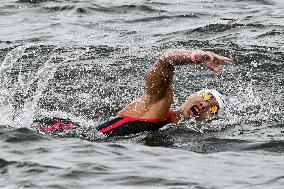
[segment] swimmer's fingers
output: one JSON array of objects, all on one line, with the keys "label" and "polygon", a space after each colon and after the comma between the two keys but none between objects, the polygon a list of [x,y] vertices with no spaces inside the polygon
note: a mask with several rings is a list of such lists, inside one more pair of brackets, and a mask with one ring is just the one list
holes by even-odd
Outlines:
[{"label": "swimmer's fingers", "polygon": [[211,61],[204,62],[203,64],[212,71],[215,72],[220,72],[220,68],[219,65],[226,65],[231,64],[231,60],[228,58],[224,56],[219,55],[212,52],[208,54],[210,54]]},{"label": "swimmer's fingers", "polygon": [[214,63],[219,64],[226,65],[231,63],[231,60],[228,58],[224,56],[219,55],[214,53],[212,53],[213,55],[213,59]]},{"label": "swimmer's fingers", "polygon": [[213,61],[206,61],[208,62],[204,62],[203,65],[209,69],[214,72],[219,72],[220,71],[220,67],[212,62]]},{"label": "swimmer's fingers", "polygon": [[230,64],[230,59],[224,56],[219,55],[209,51],[205,51],[207,52],[202,52],[199,54],[200,58],[199,56],[199,61],[202,63],[206,62],[210,62],[211,61],[215,63],[213,64],[220,64],[225,65]]},{"label": "swimmer's fingers", "polygon": [[209,51],[203,52],[205,51],[201,51],[198,55],[198,61],[202,64],[207,68],[214,72],[219,72],[220,70],[219,64],[220,65],[227,65],[231,63],[231,60],[228,58],[224,56],[219,55]]}]

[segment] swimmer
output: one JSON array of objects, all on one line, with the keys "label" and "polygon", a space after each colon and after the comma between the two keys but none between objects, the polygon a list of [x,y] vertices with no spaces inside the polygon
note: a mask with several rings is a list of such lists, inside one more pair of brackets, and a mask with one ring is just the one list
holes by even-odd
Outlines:
[{"label": "swimmer", "polygon": [[[99,132],[104,134],[107,136],[121,136],[139,133],[146,131],[155,131],[170,123],[176,124],[183,118],[193,118],[198,121],[202,121],[212,116],[222,114],[224,107],[224,99],[222,95],[215,90],[204,89],[193,94],[187,97],[184,103],[176,110],[172,110],[171,107],[173,100],[173,78],[176,65],[177,66],[196,64],[200,64],[214,72],[220,72],[220,65],[226,65],[230,64],[230,59],[226,57],[218,55],[212,52],[180,50],[173,50],[164,53],[157,59],[146,75],[146,82],[144,94],[136,100],[126,106],[121,111],[117,112],[117,116],[107,121],[100,124],[95,127]],[[79,126],[68,121],[62,121],[60,119],[50,122],[39,129],[41,132],[52,132],[61,129],[70,129]]]}]

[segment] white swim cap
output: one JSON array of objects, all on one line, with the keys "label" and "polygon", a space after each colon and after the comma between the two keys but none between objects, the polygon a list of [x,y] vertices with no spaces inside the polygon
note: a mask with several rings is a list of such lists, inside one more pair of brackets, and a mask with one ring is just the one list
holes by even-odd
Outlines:
[{"label": "white swim cap", "polygon": [[226,100],[225,96],[224,96],[220,93],[217,91],[213,89],[203,89],[197,92],[200,96],[202,96],[207,92],[208,92],[213,95],[217,102],[219,107],[218,114],[218,116],[222,116],[224,115],[225,103],[225,98]]}]

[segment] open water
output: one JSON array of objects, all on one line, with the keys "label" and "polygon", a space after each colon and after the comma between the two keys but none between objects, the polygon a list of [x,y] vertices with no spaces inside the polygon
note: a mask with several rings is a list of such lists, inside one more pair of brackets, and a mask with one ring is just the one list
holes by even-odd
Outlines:
[{"label": "open water", "polygon": [[[284,42],[284,0],[139,0],[135,1],[123,0],[112,1],[70,0],[1,0],[0,7],[0,188],[119,188],[224,189],[282,189],[284,184]],[[204,87],[215,88],[228,95],[228,107],[225,118],[214,119],[200,125],[190,120],[185,120],[177,126],[170,125],[157,132],[146,132],[137,135],[98,141],[95,133],[88,130],[82,131],[79,138],[44,135],[33,130],[33,121],[45,117],[57,117],[68,118],[88,128],[112,116],[125,105],[143,93],[144,74],[163,50],[175,48],[210,50],[229,57],[233,60],[233,64],[224,68],[220,74],[214,74],[197,66],[178,67],[176,71],[174,107],[178,107],[184,100],[186,96]]]}]

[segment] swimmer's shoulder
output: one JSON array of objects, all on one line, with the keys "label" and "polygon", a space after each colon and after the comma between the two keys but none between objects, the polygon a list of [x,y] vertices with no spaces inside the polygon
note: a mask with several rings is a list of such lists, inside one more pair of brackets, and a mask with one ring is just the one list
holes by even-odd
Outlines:
[{"label": "swimmer's shoulder", "polygon": [[121,111],[118,112],[119,115],[125,116],[142,119],[166,119],[171,105],[168,100],[161,100],[154,103],[150,102],[147,98],[143,98],[143,95],[142,97],[132,102],[128,105],[124,107]]}]

